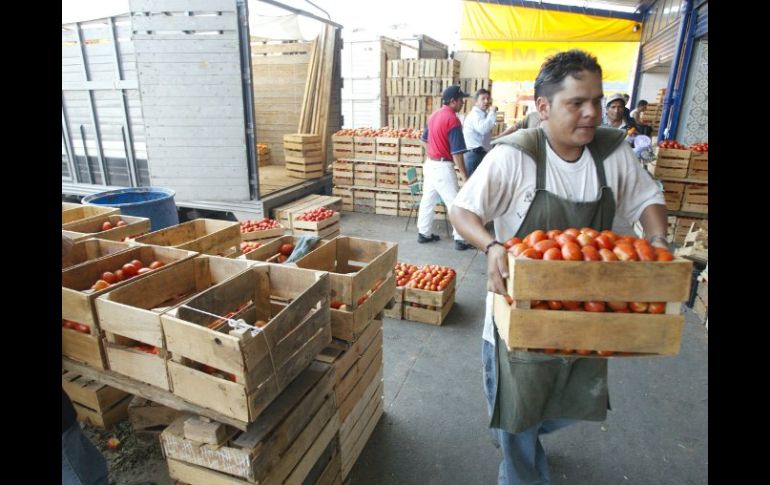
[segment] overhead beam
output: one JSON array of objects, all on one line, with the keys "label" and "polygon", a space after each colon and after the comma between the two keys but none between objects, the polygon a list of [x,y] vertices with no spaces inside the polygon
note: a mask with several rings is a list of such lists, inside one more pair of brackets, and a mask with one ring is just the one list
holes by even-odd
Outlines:
[{"label": "overhead beam", "polygon": [[305,16],[316,20],[332,26],[336,28],[343,28],[343,26],[330,20],[322,18],[304,10],[295,8],[284,4],[274,0],[258,0],[258,1],[265,3],[284,9],[293,13]]}]

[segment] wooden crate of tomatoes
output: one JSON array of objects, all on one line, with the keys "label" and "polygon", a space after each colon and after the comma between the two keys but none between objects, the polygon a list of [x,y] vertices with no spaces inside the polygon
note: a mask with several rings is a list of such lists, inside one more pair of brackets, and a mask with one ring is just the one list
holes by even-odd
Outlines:
[{"label": "wooden crate of tomatoes", "polygon": [[356,341],[366,327],[388,304],[393,298],[395,287],[395,276],[393,271],[397,257],[397,244],[390,242],[369,240],[344,236],[340,236],[317,248],[296,262],[298,267],[330,272],[331,281],[331,316],[333,337],[348,341]]},{"label": "wooden crate of tomatoes", "polygon": [[245,241],[272,239],[284,235],[285,229],[277,220],[266,218],[259,220],[250,220],[240,221],[241,240]]},{"label": "wooden crate of tomatoes", "polygon": [[425,265],[410,274],[410,279],[405,283],[404,296],[404,319],[436,325],[441,325],[454,304],[456,273],[454,269],[445,266],[435,265]]},{"label": "wooden crate of tomatoes", "polygon": [[134,247],[127,243],[93,238],[87,239],[74,243],[67,255],[62,254],[62,269],[64,269],[108,256],[112,254],[130,249]]},{"label": "wooden crate of tomatoes", "polygon": [[[300,236],[283,236],[273,240],[246,254],[244,258],[248,260],[266,262],[280,264],[284,263],[293,253]],[[327,242],[323,240],[318,240],[311,248],[311,250],[316,249]]]},{"label": "wooden crate of tomatoes", "polygon": [[687,177],[690,160],[691,152],[687,147],[674,140],[665,140],[658,143],[657,159],[652,166],[654,176],[659,177],[685,178]]},{"label": "wooden crate of tomatoes", "polygon": [[293,231],[295,235],[310,235],[324,238],[340,232],[340,216],[339,212],[323,207],[318,207],[301,213],[293,217]]},{"label": "wooden crate of tomatoes", "polygon": [[120,215],[113,215],[103,216],[104,215],[77,221],[62,225],[62,229],[76,234],[72,238],[72,235],[68,234],[74,241],[78,241],[93,237],[115,241],[127,241],[130,239],[138,237],[149,232],[151,224],[149,218]]},{"label": "wooden crate of tomatoes", "polygon": [[509,277],[506,296],[494,294],[494,318],[499,332],[510,350],[514,349],[596,357],[652,355],[673,355],[678,354],[684,322],[680,304],[689,298],[693,262],[680,258],[674,258],[668,250],[653,247],[645,240],[587,228],[570,228],[565,230],[535,231],[522,240],[515,238],[505,242],[508,252]]},{"label": "wooden crate of tomatoes", "polygon": [[[321,272],[270,264],[260,264],[204,291],[177,308],[175,314],[168,312],[161,314],[162,329],[171,358],[168,362],[168,370],[173,392],[187,401],[211,409],[245,424],[253,421],[313,360],[331,341],[329,318],[329,275]],[[284,305],[274,306],[271,301],[281,301]]]},{"label": "wooden crate of tomatoes", "polygon": [[182,261],[164,271],[149,275],[145,278],[102,295],[95,301],[99,325],[104,335],[104,347],[109,369],[131,378],[170,391],[166,364],[168,354],[161,325],[161,314],[175,310],[180,305],[202,291],[247,270],[256,263],[215,256],[200,255],[194,258]]},{"label": "wooden crate of tomatoes", "polygon": [[130,281],[143,278],[156,269],[165,269],[180,261],[195,257],[197,252],[155,246],[139,246],[95,260],[78,265],[62,271],[62,355],[101,369],[105,369],[103,347],[101,340],[102,334],[99,326],[94,302],[96,298]]}]

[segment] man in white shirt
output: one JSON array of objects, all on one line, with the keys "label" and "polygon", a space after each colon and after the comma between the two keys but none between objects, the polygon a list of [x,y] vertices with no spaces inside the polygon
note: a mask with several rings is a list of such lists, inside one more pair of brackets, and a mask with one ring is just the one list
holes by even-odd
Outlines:
[{"label": "man in white shirt", "polygon": [[491,148],[491,133],[496,121],[497,107],[491,107],[491,95],[489,91],[483,88],[478,90],[475,96],[476,101],[471,111],[467,114],[463,123],[463,133],[468,151],[464,156],[464,164],[468,178],[472,175],[486,154]]},{"label": "man in white shirt", "polygon": [[[493,429],[504,456],[499,471],[499,484],[549,483],[548,466],[539,436],[579,420],[604,421],[609,403],[606,359],[561,357],[516,350],[510,352],[501,340],[493,322],[492,293],[506,295],[505,279],[509,276],[505,249],[500,242],[515,236],[522,237],[536,229],[549,230],[588,226],[597,230],[614,229],[639,220],[654,246],[666,247],[667,218],[664,196],[649,174],[644,171],[620,131],[599,126],[602,114],[602,71],[595,57],[582,51],[574,50],[559,53],[547,59],[535,81],[535,97],[538,110],[544,123],[540,128],[520,131],[499,140],[458,194],[450,211],[452,225],[466,240],[486,253],[488,259],[487,306],[484,324],[482,352],[484,388]],[[495,238],[486,231],[484,224],[494,220]]]}]

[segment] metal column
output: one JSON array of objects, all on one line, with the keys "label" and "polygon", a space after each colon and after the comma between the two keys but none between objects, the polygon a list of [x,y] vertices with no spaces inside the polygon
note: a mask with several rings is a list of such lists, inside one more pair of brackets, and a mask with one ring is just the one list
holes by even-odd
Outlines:
[{"label": "metal column", "polygon": [[[119,94],[121,102],[123,123],[122,130],[124,145],[126,155],[130,186],[135,187],[139,186],[137,174],[137,170],[133,146],[133,139],[131,127],[128,114],[128,108],[125,89],[120,89]],[[120,61],[120,54],[118,46],[118,41],[115,29],[115,21],[113,17],[109,17],[109,24],[110,32],[113,42],[113,51],[115,58],[115,68],[118,82],[124,80],[122,67]]]},{"label": "metal column", "polygon": [[250,200],[258,200],[260,196],[259,189],[258,164],[255,129],[256,125],[254,107],[250,45],[250,34],[248,20],[248,11],[247,0],[237,0],[239,42],[240,46],[241,65],[244,117],[246,132],[247,166],[249,181]]}]

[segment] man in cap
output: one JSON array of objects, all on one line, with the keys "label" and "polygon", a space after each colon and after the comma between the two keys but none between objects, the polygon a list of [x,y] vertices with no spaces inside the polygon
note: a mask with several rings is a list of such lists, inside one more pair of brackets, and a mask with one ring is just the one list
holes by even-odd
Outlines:
[{"label": "man in cap", "polygon": [[[456,166],[463,178],[467,178],[463,154],[467,151],[462,128],[462,124],[457,114],[463,107],[463,98],[468,97],[458,86],[452,85],[445,89],[442,96],[442,107],[431,115],[423,132],[421,140],[426,148],[427,157],[423,166],[423,193],[420,205],[417,224],[418,230],[418,243],[425,243],[440,240],[439,236],[432,233],[435,205],[442,200],[450,211],[458,190],[458,183],[454,168]],[[464,250],[472,247],[463,240],[454,229],[455,250]]]},{"label": "man in cap", "polygon": [[625,100],[622,93],[615,93],[608,98],[605,104],[606,108],[606,115],[602,122],[602,126],[606,126],[625,130],[629,127],[624,117]]}]

